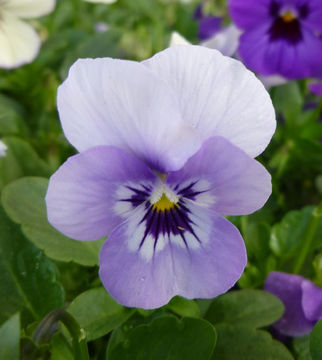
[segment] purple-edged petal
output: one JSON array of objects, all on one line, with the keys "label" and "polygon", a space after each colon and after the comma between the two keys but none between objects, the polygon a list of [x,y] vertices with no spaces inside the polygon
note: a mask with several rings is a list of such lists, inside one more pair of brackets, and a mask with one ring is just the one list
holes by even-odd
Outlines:
[{"label": "purple-edged petal", "polygon": [[283,303],[285,308],[285,312],[281,319],[273,324],[274,328],[282,334],[289,336],[301,336],[307,334],[313,329],[315,322],[307,319],[303,311],[302,304],[302,283],[307,280],[301,276],[279,272],[271,272],[265,282],[265,290],[277,296]]},{"label": "purple-edged petal", "polygon": [[146,165],[134,156],[114,147],[102,146],[92,148],[68,159],[51,178],[46,197],[47,210],[49,222],[62,233],[74,239],[81,240],[94,240],[109,235],[116,225],[123,221],[123,214],[131,210],[131,204],[117,201],[127,197],[131,191],[122,190],[121,186],[133,183],[138,187],[145,182],[155,182],[155,177]]},{"label": "purple-edged petal", "polygon": [[199,29],[198,36],[200,40],[204,40],[208,39],[218,32],[220,30],[222,21],[223,20],[221,17],[209,16],[205,16],[200,19],[199,24]]},{"label": "purple-edged petal", "polygon": [[139,248],[145,228],[140,221],[145,210],[139,207],[133,216],[114,231],[102,247],[100,255],[100,277],[104,285],[111,295],[121,304],[132,307],[140,307],[148,309],[160,307],[168,302],[173,296],[178,295],[188,298],[211,298],[223,293],[233,286],[241,275],[246,263],[246,255],[244,243],[237,229],[225,219],[216,214],[197,206],[191,205],[189,208],[195,222],[194,229],[201,242],[200,244],[187,235],[186,246],[180,235],[161,235],[155,246],[155,239],[151,236],[145,239],[143,246]]},{"label": "purple-edged petal", "polygon": [[216,212],[228,215],[239,215],[252,213],[260,208],[264,205],[271,193],[271,176],[263,166],[240,149],[222,137],[215,137],[206,141],[198,153],[191,157],[182,169],[178,171],[169,173],[166,183],[171,185],[178,184],[183,188],[189,183],[194,182],[193,190],[196,195],[189,198],[201,204],[199,205],[212,207]]},{"label": "purple-edged petal", "polygon": [[226,138],[253,157],[259,155],[265,148],[269,142],[275,130],[276,123],[274,110],[269,96],[261,82],[238,61],[224,56],[217,51],[199,46],[186,46],[182,45],[169,48],[159,53],[144,63],[170,85],[179,99],[182,116],[186,122],[196,128],[204,139],[218,135]]},{"label": "purple-edged petal", "polygon": [[159,78],[142,64],[130,61],[103,58],[99,59],[86,59],[78,60],[71,68],[68,77],[58,90],[58,108],[64,132],[68,140],[80,151],[99,145],[110,145],[117,146],[135,154],[153,168],[159,171],[164,172],[180,168],[190,156],[194,154],[200,146],[200,141],[194,130],[184,122],[180,113],[179,103],[176,94]]},{"label": "purple-edged petal", "polygon": [[271,0],[229,0],[229,11],[230,15],[234,22],[237,26],[243,29],[249,29],[255,27],[259,25],[264,21],[270,18],[269,8],[270,6]]},{"label": "purple-edged petal", "polygon": [[302,282],[302,293],[303,291],[302,300],[302,305],[304,313],[307,319],[313,321],[317,321],[322,319],[322,289],[311,282],[312,281],[307,280]]},{"label": "purple-edged petal", "polygon": [[321,96],[322,98],[322,83],[312,83],[308,85],[310,91],[314,94],[318,96]]}]

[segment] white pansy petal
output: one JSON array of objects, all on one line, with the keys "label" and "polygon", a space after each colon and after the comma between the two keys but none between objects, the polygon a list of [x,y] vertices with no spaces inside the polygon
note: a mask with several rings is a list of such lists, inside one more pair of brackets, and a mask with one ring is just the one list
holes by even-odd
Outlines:
[{"label": "white pansy petal", "polygon": [[0,139],[0,157],[4,157],[6,154],[7,147]]},{"label": "white pansy petal", "polygon": [[134,154],[145,161],[150,167],[163,172],[180,168],[192,154],[198,150],[201,144],[196,131],[183,121],[180,112],[179,103],[172,89],[152,72],[140,63],[131,61],[103,58],[99,59],[80,59],[71,67],[68,78],[60,87],[58,91],[58,106],[60,117],[65,134],[70,143],[80,151],[84,150],[96,145],[114,145]]},{"label": "white pansy petal", "polygon": [[33,18],[42,16],[48,14],[54,10],[55,4],[55,0],[8,0],[3,2],[1,5],[4,9],[17,16],[23,18]]},{"label": "white pansy petal", "polygon": [[225,137],[253,157],[259,155],[267,146],[275,130],[276,124],[274,109],[270,98],[263,85],[241,62],[224,56],[219,51],[198,46],[186,46],[182,45],[169,48],[159,53],[143,63],[170,85],[179,98],[183,117],[186,122],[196,128],[204,139],[218,135]]},{"label": "white pansy petal", "polygon": [[170,38],[169,45],[169,46],[182,45],[188,45],[191,43],[186,39],[179,33],[175,31],[173,31]]},{"label": "white pansy petal", "polygon": [[29,25],[7,12],[1,11],[0,28],[0,67],[9,69],[18,67],[24,64],[29,63],[37,56],[41,44],[41,40],[35,30]]}]

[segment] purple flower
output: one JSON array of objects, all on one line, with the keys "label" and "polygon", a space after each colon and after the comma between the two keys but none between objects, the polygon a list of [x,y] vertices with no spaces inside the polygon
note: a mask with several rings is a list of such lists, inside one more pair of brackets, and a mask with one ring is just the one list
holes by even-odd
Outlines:
[{"label": "purple flower", "polygon": [[100,277],[105,287],[118,302],[128,306],[153,308],[165,305],[175,294],[190,298],[212,298],[228,290],[239,279],[246,263],[245,245],[237,229],[220,214],[237,215],[250,213],[263,206],[271,192],[270,176],[261,164],[252,159],[265,149],[275,129],[275,114],[269,97],[260,81],[239,62],[222,56],[219,52],[201,47],[183,45],[170,48],[141,63],[107,58],[78,60],[72,67],[66,80],[58,90],[58,108],[65,136],[81,153],[68,159],[51,178],[46,198],[49,222],[64,234],[78,240],[90,240],[109,236],[100,253]]},{"label": "purple flower", "polygon": [[321,72],[322,42],[321,36],[322,30],[322,0],[230,0],[229,4],[230,14],[236,25],[244,31],[240,39],[239,54],[246,65],[251,69],[264,75],[278,74],[290,79],[309,77]]},{"label": "purple flower", "polygon": [[277,296],[283,303],[285,307],[285,311],[283,317],[273,325],[276,330],[283,335],[292,336],[302,336],[312,331],[315,324],[318,320],[322,319],[322,288],[316,286],[309,280],[301,276],[279,272],[271,272],[267,278],[264,286],[265,290]]},{"label": "purple flower", "polygon": [[208,39],[217,33],[221,28],[222,19],[221,17],[209,16],[202,16],[200,20],[199,21],[199,27],[198,36],[200,40],[206,40]]},{"label": "purple flower", "polygon": [[322,97],[322,82],[318,82],[314,83],[310,83],[308,86],[309,90],[314,94],[318,96]]}]

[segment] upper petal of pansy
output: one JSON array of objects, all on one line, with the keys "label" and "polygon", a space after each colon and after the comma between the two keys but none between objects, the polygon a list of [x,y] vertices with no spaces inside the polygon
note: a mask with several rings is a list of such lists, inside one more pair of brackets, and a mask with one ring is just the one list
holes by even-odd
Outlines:
[{"label": "upper petal of pansy", "polygon": [[270,19],[270,7],[273,2],[274,1],[268,0],[229,0],[229,11],[230,15],[234,22],[237,26],[243,29],[249,29],[261,24],[265,21]]},{"label": "upper petal of pansy", "polygon": [[204,139],[218,135],[225,137],[253,157],[259,155],[265,148],[269,142],[275,130],[276,124],[274,109],[271,100],[262,83],[238,61],[224,56],[215,50],[197,46],[182,46],[168,48],[143,63],[170,85],[179,99],[183,118],[189,124],[196,128]]},{"label": "upper petal of pansy", "polygon": [[322,288],[317,286],[310,281],[305,279],[302,284],[302,289],[303,293],[302,300],[302,305],[305,315],[309,320],[313,321],[317,321],[322,319]]},{"label": "upper petal of pansy", "polygon": [[6,0],[0,6],[9,11],[13,14],[19,17],[24,18],[33,18],[42,16],[50,13],[54,9],[56,0]]},{"label": "upper petal of pansy", "polygon": [[282,334],[289,336],[301,336],[307,334],[313,329],[315,322],[308,320],[303,312],[302,301],[302,283],[307,280],[301,276],[274,271],[270,273],[265,282],[265,290],[277,296],[283,303],[285,307],[285,311],[281,319],[272,325]]},{"label": "upper petal of pansy", "polygon": [[80,151],[96,145],[114,145],[133,153],[147,163],[150,167],[162,172],[179,169],[188,158],[198,150],[201,144],[198,135],[189,125],[185,124],[182,118],[177,97],[169,86],[143,65],[132,61],[102,58],[100,59],[86,59],[78,60],[71,68],[68,77],[58,90],[58,108],[64,132],[68,140]]},{"label": "upper petal of pansy", "polygon": [[[186,162],[183,168],[178,171],[169,173],[166,183],[172,188],[176,186],[176,190],[179,195],[185,196],[200,205],[213,208],[216,212],[228,215],[240,215],[252,213],[260,208],[264,205],[271,193],[272,188],[270,175],[262,165],[223,137],[213,137],[205,142],[200,150]],[[185,190],[191,186],[189,191]]]},{"label": "upper petal of pansy", "polygon": [[[146,182],[153,183],[156,178],[145,164],[134,156],[120,149],[109,146],[98,146],[90,149],[68,159],[51,178],[46,197],[47,210],[49,222],[62,233],[74,239],[81,240],[94,240],[109,235],[116,225],[123,221],[123,216],[132,209],[132,202],[135,206],[145,200],[144,192],[148,191],[144,188]],[[135,190],[131,191],[131,183],[135,184]]]},{"label": "upper petal of pansy", "polygon": [[[132,307],[140,307],[148,309],[159,307],[166,304],[173,296],[178,295],[188,298],[212,298],[225,292],[234,285],[241,275],[246,264],[246,255],[244,243],[237,229],[228,221],[214,212],[188,203],[188,209],[194,235],[188,230],[182,230],[181,226],[177,226],[177,221],[170,214],[167,221],[154,221],[159,225],[157,233],[154,227],[145,237],[146,225],[143,220],[147,211],[144,206],[138,207],[130,218],[117,228],[113,232],[102,247],[100,255],[100,277],[104,285],[111,295],[121,304]],[[163,212],[160,216],[165,216]]]},{"label": "upper petal of pansy", "polygon": [[41,43],[39,36],[31,26],[20,20],[7,11],[2,10],[0,20],[0,67],[8,69],[15,68],[32,61],[37,56]]}]

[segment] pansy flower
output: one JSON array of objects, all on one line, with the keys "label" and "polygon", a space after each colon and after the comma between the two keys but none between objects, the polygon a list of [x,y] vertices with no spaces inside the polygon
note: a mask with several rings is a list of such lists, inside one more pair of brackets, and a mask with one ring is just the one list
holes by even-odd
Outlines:
[{"label": "pansy flower", "polygon": [[281,334],[289,336],[302,336],[312,331],[314,326],[318,320],[322,319],[322,289],[314,284],[309,280],[301,276],[297,275],[280,272],[271,272],[267,278],[264,286],[265,290],[275,295],[284,303],[285,311],[281,319],[272,326]]},{"label": "pansy flower", "polygon": [[39,17],[50,13],[54,8],[55,4],[55,0],[2,0],[0,3],[0,67],[8,69],[15,68],[27,63],[31,63],[37,55],[41,44],[41,41],[37,33],[32,26],[21,20],[22,19],[29,19]]},{"label": "pansy flower", "polygon": [[278,74],[289,79],[293,79],[309,77],[321,71],[322,45],[321,35],[322,31],[322,1],[316,0],[229,0],[229,6],[230,14],[234,22],[243,32],[240,39],[239,55],[247,67],[260,74],[267,75]]},{"label": "pansy flower", "polygon": [[4,157],[6,154],[7,147],[0,139],[0,157]]},{"label": "pansy flower", "polygon": [[309,90],[314,94],[318,96],[322,97],[322,81],[318,81],[320,82],[313,82],[309,84],[308,85]]},{"label": "pansy flower", "polygon": [[142,63],[108,58],[79,60],[71,67],[68,77],[58,90],[58,108],[65,135],[80,153],[68,159],[51,178],[46,198],[49,222],[56,228],[71,238],[79,240],[93,240],[108,236],[100,254],[100,277],[107,290],[120,303],[131,307],[154,308],[164,305],[175,295],[191,298],[212,298],[228,290],[242,274],[246,261],[245,245],[237,229],[223,215],[235,215],[248,214],[262,207],[271,193],[271,178],[263,166],[253,159],[265,149],[275,129],[276,121],[271,101],[261,82],[238,61],[225,57],[216,51],[197,46],[182,46],[171,47]]}]

